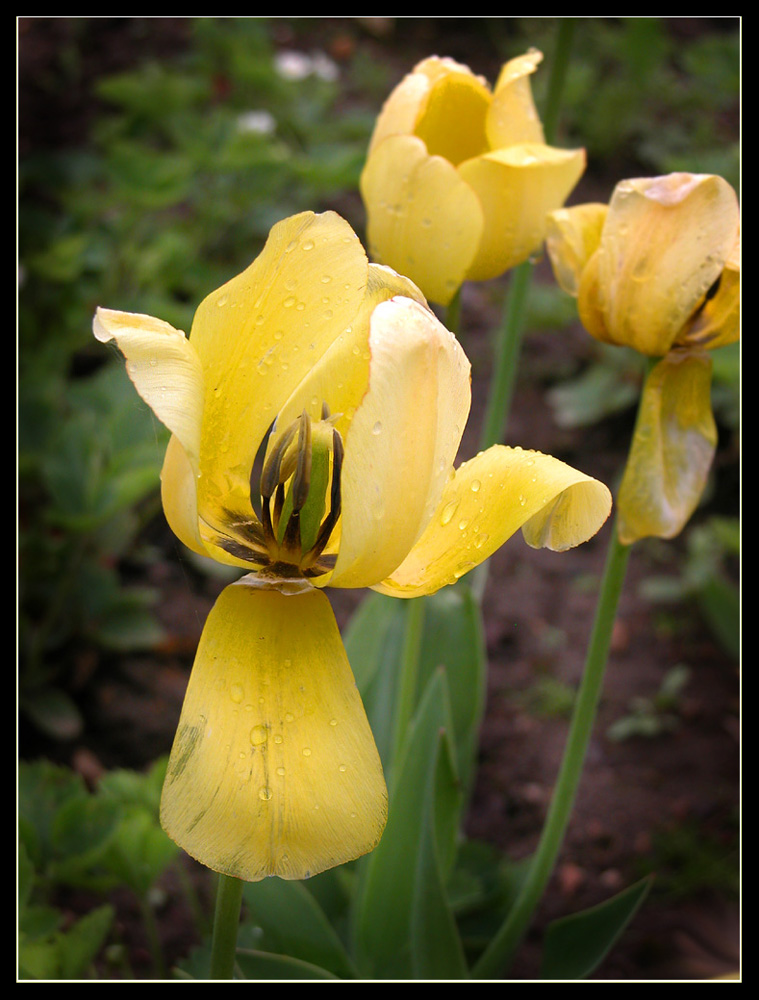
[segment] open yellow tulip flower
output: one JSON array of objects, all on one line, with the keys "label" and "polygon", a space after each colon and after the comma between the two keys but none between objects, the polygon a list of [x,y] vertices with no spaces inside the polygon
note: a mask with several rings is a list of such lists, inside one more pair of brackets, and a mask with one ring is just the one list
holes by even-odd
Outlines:
[{"label": "open yellow tulip flower", "polygon": [[592,537],[610,512],[607,487],[546,455],[498,446],[453,470],[470,403],[470,365],[455,337],[441,325],[414,284],[384,266],[371,264],[350,226],[335,213],[303,213],[275,225],[260,256],[243,272],[203,300],[196,313],[190,336],[153,317],[98,308],[93,325],[98,340],[117,342],[137,390],[171,432],[162,472],[162,501],[169,525],[190,549],[247,572],[218,597],[201,637],[168,767],[161,808],[162,824],[180,846],[211,869],[252,882],[270,875],[296,880],[357,857],[376,846],[385,825],[387,802],[382,767],[324,587],[373,587],[402,598],[432,593],[476,566],[521,526],[530,545],[564,549]]},{"label": "open yellow tulip flower", "polygon": [[718,439],[711,408],[711,360],[706,351],[738,340],[740,327],[740,216],[737,198],[731,186],[719,176],[676,173],[665,176],[627,180],[617,185],[609,205],[589,204],[558,210],[549,216],[547,245],[557,282],[578,300],[578,313],[587,331],[602,342],[629,347],[658,360],[646,380],[630,457],[618,496],[619,538],[626,544],[647,536],[670,538],[678,534],[696,508],[704,489]]},{"label": "open yellow tulip flower", "polygon": [[540,248],[545,238],[547,213],[562,206],[585,170],[585,150],[562,150],[547,145],[532,97],[529,78],[543,57],[533,50],[506,63],[492,92],[486,81],[450,58],[429,57],[421,62],[402,80],[388,98],[376,122],[360,184],[368,218],[368,244],[373,257],[413,279],[429,300],[447,306],[465,280],[486,281],[523,262]]}]

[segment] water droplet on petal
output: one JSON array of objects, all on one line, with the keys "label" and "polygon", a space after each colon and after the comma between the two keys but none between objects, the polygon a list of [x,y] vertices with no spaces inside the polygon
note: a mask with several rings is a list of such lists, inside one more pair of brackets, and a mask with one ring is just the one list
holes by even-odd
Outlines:
[{"label": "water droplet on petal", "polygon": [[255,746],[262,746],[268,741],[268,732],[266,726],[262,725],[258,725],[251,728],[250,737],[251,743]]},{"label": "water droplet on petal", "polygon": [[459,505],[459,499],[451,500],[443,509],[441,516],[441,524],[445,525],[449,523],[454,515]]}]

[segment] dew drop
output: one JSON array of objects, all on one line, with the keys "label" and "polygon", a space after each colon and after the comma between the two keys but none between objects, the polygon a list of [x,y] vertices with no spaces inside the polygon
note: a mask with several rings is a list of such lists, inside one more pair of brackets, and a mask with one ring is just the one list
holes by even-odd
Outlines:
[{"label": "dew drop", "polygon": [[303,756],[308,757],[310,756],[312,752],[310,748],[309,747],[305,747],[302,751]]},{"label": "dew drop", "polygon": [[280,746],[283,742],[283,738],[281,734],[278,734],[274,736],[274,743]]},{"label": "dew drop", "polygon": [[374,425],[371,432],[375,435],[379,435],[382,430],[382,425],[381,421],[377,421]]},{"label": "dew drop", "polygon": [[276,769],[276,771],[277,775],[281,777],[285,775],[285,767],[281,766]]},{"label": "dew drop", "polygon": [[243,700],[244,694],[244,690],[242,685],[236,683],[231,685],[230,690],[230,697],[234,703],[239,703]]},{"label": "dew drop", "polygon": [[286,712],[284,717],[286,722],[291,722],[294,720],[294,716],[291,712]]},{"label": "dew drop", "polygon": [[217,301],[217,307],[224,307],[228,302],[228,295],[222,295]]},{"label": "dew drop", "polygon": [[441,515],[441,524],[444,525],[449,524],[459,505],[459,500],[456,499],[449,502],[444,508]]},{"label": "dew drop", "polygon": [[332,726],[337,726],[337,720],[336,718],[332,718],[329,723],[331,727]]},{"label": "dew drop", "polygon": [[251,728],[250,737],[251,743],[255,746],[262,746],[268,741],[268,734],[266,726],[262,725],[258,725]]},{"label": "dew drop", "polygon": [[258,794],[260,799],[264,801],[270,800],[272,797],[272,792],[270,788],[266,786],[262,786],[259,790]]},{"label": "dew drop", "polygon": [[302,249],[305,251],[311,251],[314,247],[314,241],[309,239],[305,241],[302,245]]},{"label": "dew drop", "polygon": [[284,308],[290,308],[296,304],[296,299],[294,295],[289,295],[283,302]]},{"label": "dew drop", "polygon": [[340,766],[339,764],[338,770],[343,773],[347,770],[347,768],[345,764],[341,764]]}]

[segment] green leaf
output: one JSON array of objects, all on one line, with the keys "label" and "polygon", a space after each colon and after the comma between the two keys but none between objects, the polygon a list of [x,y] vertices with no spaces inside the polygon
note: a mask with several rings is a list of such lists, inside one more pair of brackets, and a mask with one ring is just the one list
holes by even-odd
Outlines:
[{"label": "green leaf", "polygon": [[244,885],[243,896],[249,913],[244,922],[253,923],[262,929],[263,935],[259,950],[289,956],[324,970],[338,978],[347,979],[355,978],[355,971],[344,947],[316,900],[303,883],[272,878]]},{"label": "green leaf", "polygon": [[[445,743],[440,734],[452,731],[445,675],[442,670],[436,672],[428,685],[401,753],[390,798],[388,823],[380,844],[366,860],[356,910],[356,952],[360,974],[367,978],[411,978],[414,973],[412,942],[420,951],[416,959],[417,964],[427,964],[429,957],[429,929],[422,922],[429,917],[424,893],[429,887],[423,879],[440,878],[439,857],[449,857],[448,846],[438,842],[455,834],[459,802],[459,790],[453,774],[452,757],[441,752]],[[437,885],[431,890],[436,894],[435,904],[441,903],[442,892]],[[450,925],[448,939],[455,939]],[[448,924],[444,916],[439,924]]]},{"label": "green leaf", "polygon": [[596,906],[552,923],[547,930],[540,974],[540,979],[557,980],[573,980],[584,979],[594,971],[622,933],[641,905],[651,887],[652,878],[646,878],[629,887],[610,899]]},{"label": "green leaf", "polygon": [[450,586],[425,599],[424,627],[420,655],[420,691],[437,668],[444,667],[450,698],[457,771],[465,792],[469,792],[474,773],[479,741],[480,727],[485,701],[487,662],[481,609],[467,584],[462,582],[454,586]]},{"label": "green leaf", "polygon": [[333,980],[337,978],[328,971],[310,963],[284,955],[276,955],[263,952],[238,950],[236,962],[245,980]]}]

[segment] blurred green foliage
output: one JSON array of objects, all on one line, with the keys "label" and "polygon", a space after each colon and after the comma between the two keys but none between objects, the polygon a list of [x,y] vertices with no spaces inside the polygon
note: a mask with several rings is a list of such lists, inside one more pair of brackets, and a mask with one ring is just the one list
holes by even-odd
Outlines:
[{"label": "blurred green foliage", "polygon": [[[166,759],[157,762],[146,775],[117,770],[105,776],[95,793],[89,791],[78,774],[44,761],[21,764],[19,775],[19,848],[18,852],[19,970],[21,979],[46,980],[92,978],[94,962],[113,930],[114,910],[107,897],[109,890],[127,886],[140,900],[151,940],[155,938],[148,894],[169,865],[177,858],[179,850],[161,829],[158,820],[158,805],[166,764]],[[62,888],[88,890],[101,902],[74,925],[68,925],[58,895]],[[154,956],[157,972],[164,971],[157,944]]]}]

